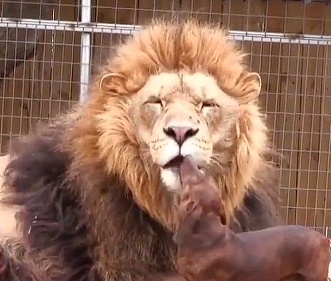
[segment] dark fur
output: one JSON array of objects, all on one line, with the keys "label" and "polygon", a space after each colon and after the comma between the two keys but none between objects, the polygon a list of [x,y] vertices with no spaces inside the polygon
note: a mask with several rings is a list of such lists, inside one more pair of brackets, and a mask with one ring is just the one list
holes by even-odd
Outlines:
[{"label": "dark fur", "polygon": [[[77,186],[77,181],[69,179],[66,175],[70,166],[70,155],[62,150],[61,139],[64,128],[51,126],[39,130],[36,134],[25,138],[21,143],[18,157],[8,165],[6,179],[14,193],[8,199],[13,203],[22,207],[19,213],[19,220],[23,235],[26,251],[32,255],[41,255],[45,257],[56,257],[48,266],[47,274],[50,280],[68,281],[89,280],[130,280],[130,276],[137,280],[144,280],[143,276],[154,271],[170,271],[173,266],[172,258],[175,254],[175,248],[171,238],[171,234],[154,221],[135,204],[129,194],[125,194],[125,187],[114,174],[110,179],[103,175],[100,188],[104,188],[105,194],[113,199],[108,223],[114,225],[114,237],[114,245],[109,245],[110,249],[114,246],[113,259],[118,260],[118,264],[108,270],[111,277],[107,278],[98,276],[97,263],[93,258],[93,247],[97,247],[97,241],[91,241],[86,222],[86,217],[81,210],[77,196],[71,191],[84,186]],[[275,217],[267,216],[270,205],[265,205],[267,198],[260,198],[260,194],[252,192],[246,196],[245,205],[248,212],[244,211],[238,212],[239,229],[236,231],[260,229],[274,223]],[[18,271],[9,279],[7,270],[2,271],[7,281],[15,280],[13,276],[17,275],[19,280],[26,280],[27,270]],[[140,258],[141,250],[149,252],[150,258],[145,264]],[[1,257],[11,263],[10,267],[16,267],[18,261],[10,260],[4,253]],[[31,281],[39,279],[31,276]]]},{"label": "dark fur", "polygon": [[[104,196],[109,199],[109,206],[108,221],[103,223],[111,224],[115,232],[106,234],[112,237],[113,244],[108,246],[112,254],[109,258],[115,264],[106,274],[98,271],[98,264],[93,252],[98,243],[93,237],[87,223],[88,215],[81,210],[79,198],[74,190],[85,189],[84,185],[79,185],[80,179],[73,179],[68,176],[72,154],[64,149],[62,138],[66,128],[61,125],[55,126],[51,125],[39,129],[36,133],[24,138],[17,150],[17,158],[11,161],[6,170],[6,179],[7,187],[11,193],[6,201],[21,207],[18,218],[20,227],[24,238],[22,242],[26,252],[24,256],[33,261],[39,254],[44,258],[43,262],[47,264],[47,276],[49,280],[59,281],[118,280],[144,280],[151,272],[165,272],[173,270],[176,250],[171,234],[139,208],[132,199],[130,194],[126,193],[124,184],[114,175],[108,177],[99,170],[92,170],[91,174],[98,178],[94,182],[100,184],[94,189],[103,190]],[[236,231],[260,229],[275,224],[277,219],[273,212],[269,213],[271,205],[266,203],[272,196],[264,193],[250,192],[245,199],[245,209],[238,212],[238,223],[233,227]],[[1,266],[0,280],[12,281],[17,280],[28,280],[27,275],[33,280],[44,280],[37,277],[24,268],[24,258],[14,259],[2,252],[1,258],[5,266]],[[34,268],[30,266],[30,272],[44,270],[40,257]],[[8,270],[17,266],[23,269],[16,271]]]},{"label": "dark fur", "polygon": [[[79,205],[74,196],[69,191],[69,186],[74,183],[66,181],[66,172],[70,164],[70,160],[67,154],[61,151],[57,146],[62,135],[61,131],[51,127],[40,131],[34,136],[26,137],[18,148],[20,155],[6,167],[6,182],[10,185],[12,194],[6,201],[21,207],[18,216],[19,225],[24,238],[23,242],[28,253],[32,255],[42,255],[46,257],[56,257],[54,264],[49,270],[49,276],[52,275],[52,280],[98,280],[93,272],[93,262],[88,254],[88,248],[93,246],[85,237],[87,231],[84,218],[80,212]],[[23,277],[19,276],[19,280],[25,280]]]},{"label": "dark fur", "polygon": [[16,280],[18,281],[25,280],[23,281],[41,280],[46,281],[47,279],[44,272],[33,267],[30,262],[23,262],[22,259],[26,252],[22,244],[15,245],[15,241],[10,241],[10,243],[6,243],[5,247],[0,248],[0,281]]},{"label": "dark fur", "polygon": [[[39,128],[36,132],[23,138],[14,152],[16,159],[12,160],[6,170],[6,186],[10,192],[6,202],[20,206],[18,221],[24,238],[20,247],[25,249],[24,255],[18,257],[1,252],[0,280],[12,281],[20,280],[47,281],[32,272],[44,272],[50,281],[61,281],[136,280],[149,280],[149,275],[154,272],[171,272],[175,265],[176,247],[169,232],[138,207],[117,175],[107,176],[100,167],[89,167],[91,172],[79,171],[72,172],[71,163],[75,153],[65,147],[64,132],[73,125],[62,122]],[[238,222],[232,225],[237,232],[263,228],[275,224],[277,220],[271,200],[275,198],[273,185],[269,190],[264,182],[261,191],[247,193],[243,209],[237,213]],[[99,225],[111,224],[112,233],[102,233],[112,239],[105,252],[106,257],[112,265],[104,272],[98,268],[98,259],[94,251],[100,244],[95,237],[100,237],[100,233],[95,234],[95,229],[89,229],[89,211],[81,209],[82,191],[87,188],[92,188],[107,200],[107,221],[101,221]],[[68,175],[77,174],[76,178]],[[18,270],[10,270],[14,268],[22,268]],[[28,261],[29,266],[23,266]]]}]

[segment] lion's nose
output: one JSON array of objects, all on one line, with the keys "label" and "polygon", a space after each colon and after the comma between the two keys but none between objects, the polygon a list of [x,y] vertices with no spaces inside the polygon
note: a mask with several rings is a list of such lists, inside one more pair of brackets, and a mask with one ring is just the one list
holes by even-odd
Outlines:
[{"label": "lion's nose", "polygon": [[170,137],[174,139],[180,146],[189,138],[197,134],[198,130],[199,129],[194,129],[190,127],[168,126],[170,127],[168,127],[163,129],[165,134]]}]

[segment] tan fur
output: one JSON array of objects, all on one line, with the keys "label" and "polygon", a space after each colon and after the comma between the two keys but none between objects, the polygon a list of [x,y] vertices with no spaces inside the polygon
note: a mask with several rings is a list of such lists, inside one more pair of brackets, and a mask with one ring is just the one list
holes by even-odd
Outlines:
[{"label": "tan fur", "polygon": [[[225,203],[229,217],[233,215],[235,209],[241,205],[246,189],[254,188],[254,182],[259,178],[257,173],[263,174],[263,167],[268,167],[264,155],[267,148],[267,141],[264,117],[260,112],[255,99],[258,97],[261,87],[261,80],[257,73],[249,72],[243,62],[244,54],[236,46],[224,30],[208,25],[201,25],[191,20],[179,26],[175,23],[157,21],[124,42],[96,77],[90,90],[91,95],[80,119],[68,136],[76,153],[73,166],[95,166],[104,167],[109,173],[116,174],[125,181],[139,205],[169,229],[173,229],[177,223],[176,214],[175,196],[170,196],[161,184],[160,175],[160,168],[147,157],[142,156],[142,150],[148,149],[140,139],[129,112],[132,108],[132,102],[137,93],[144,87],[151,76],[169,72],[185,75],[200,73],[205,76],[210,75],[215,81],[221,91],[236,101],[239,115],[235,120],[235,125],[227,133],[231,136],[226,150],[221,152],[225,155],[221,160],[216,154],[213,162],[227,159],[227,163],[219,163],[212,168],[219,166],[217,182],[224,193]],[[88,207],[88,211],[96,214],[102,214],[102,204],[98,204],[96,197],[95,210]],[[215,145],[214,152],[222,148]],[[84,136],[78,140],[77,135]]]},{"label": "tan fur", "polygon": [[1,220],[0,227],[0,236],[3,237],[13,237],[17,236],[16,225],[16,220],[15,218],[16,210],[11,207],[6,206],[4,203],[1,203],[1,198],[2,200],[4,190],[3,183],[3,176],[4,170],[10,159],[8,155],[4,155],[6,156],[0,156],[0,216]]}]

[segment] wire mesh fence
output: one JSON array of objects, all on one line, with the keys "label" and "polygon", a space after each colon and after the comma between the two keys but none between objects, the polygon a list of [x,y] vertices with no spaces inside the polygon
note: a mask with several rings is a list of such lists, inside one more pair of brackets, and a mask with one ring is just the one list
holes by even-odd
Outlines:
[{"label": "wire mesh fence", "polygon": [[199,0],[48,0],[2,0],[0,18],[0,153],[6,153],[12,137],[26,133],[40,120],[46,120],[68,109],[73,104],[86,96],[89,77],[94,73],[95,68],[107,58],[112,47],[124,37],[129,36],[134,30],[154,17],[171,15],[175,12],[184,15],[191,14],[203,21],[218,22],[229,28],[233,36],[249,54],[248,63],[251,69],[260,73],[263,81],[263,92],[261,96],[261,106],[267,113],[271,139],[274,145],[284,156],[280,161],[279,168],[282,190],[282,215],[288,224],[303,224],[323,232],[326,227],[331,225],[331,174],[330,160],[331,156],[330,133],[331,111],[331,49],[331,6],[325,1],[289,1],[275,0],[271,1],[249,0],[245,1]]}]

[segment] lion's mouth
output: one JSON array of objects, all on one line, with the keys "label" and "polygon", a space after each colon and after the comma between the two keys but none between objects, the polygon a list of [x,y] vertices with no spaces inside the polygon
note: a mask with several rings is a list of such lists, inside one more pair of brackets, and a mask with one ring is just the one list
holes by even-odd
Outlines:
[{"label": "lion's mouth", "polygon": [[162,167],[165,169],[179,169],[184,159],[185,158],[181,155],[179,155],[177,156],[172,159],[166,164]]},{"label": "lion's mouth", "polygon": [[[184,157],[185,156],[179,155],[172,159],[166,164],[163,167],[163,169],[170,169],[174,171],[179,171],[180,165],[183,163]],[[198,169],[201,170],[202,168],[202,166],[198,165]]]}]

